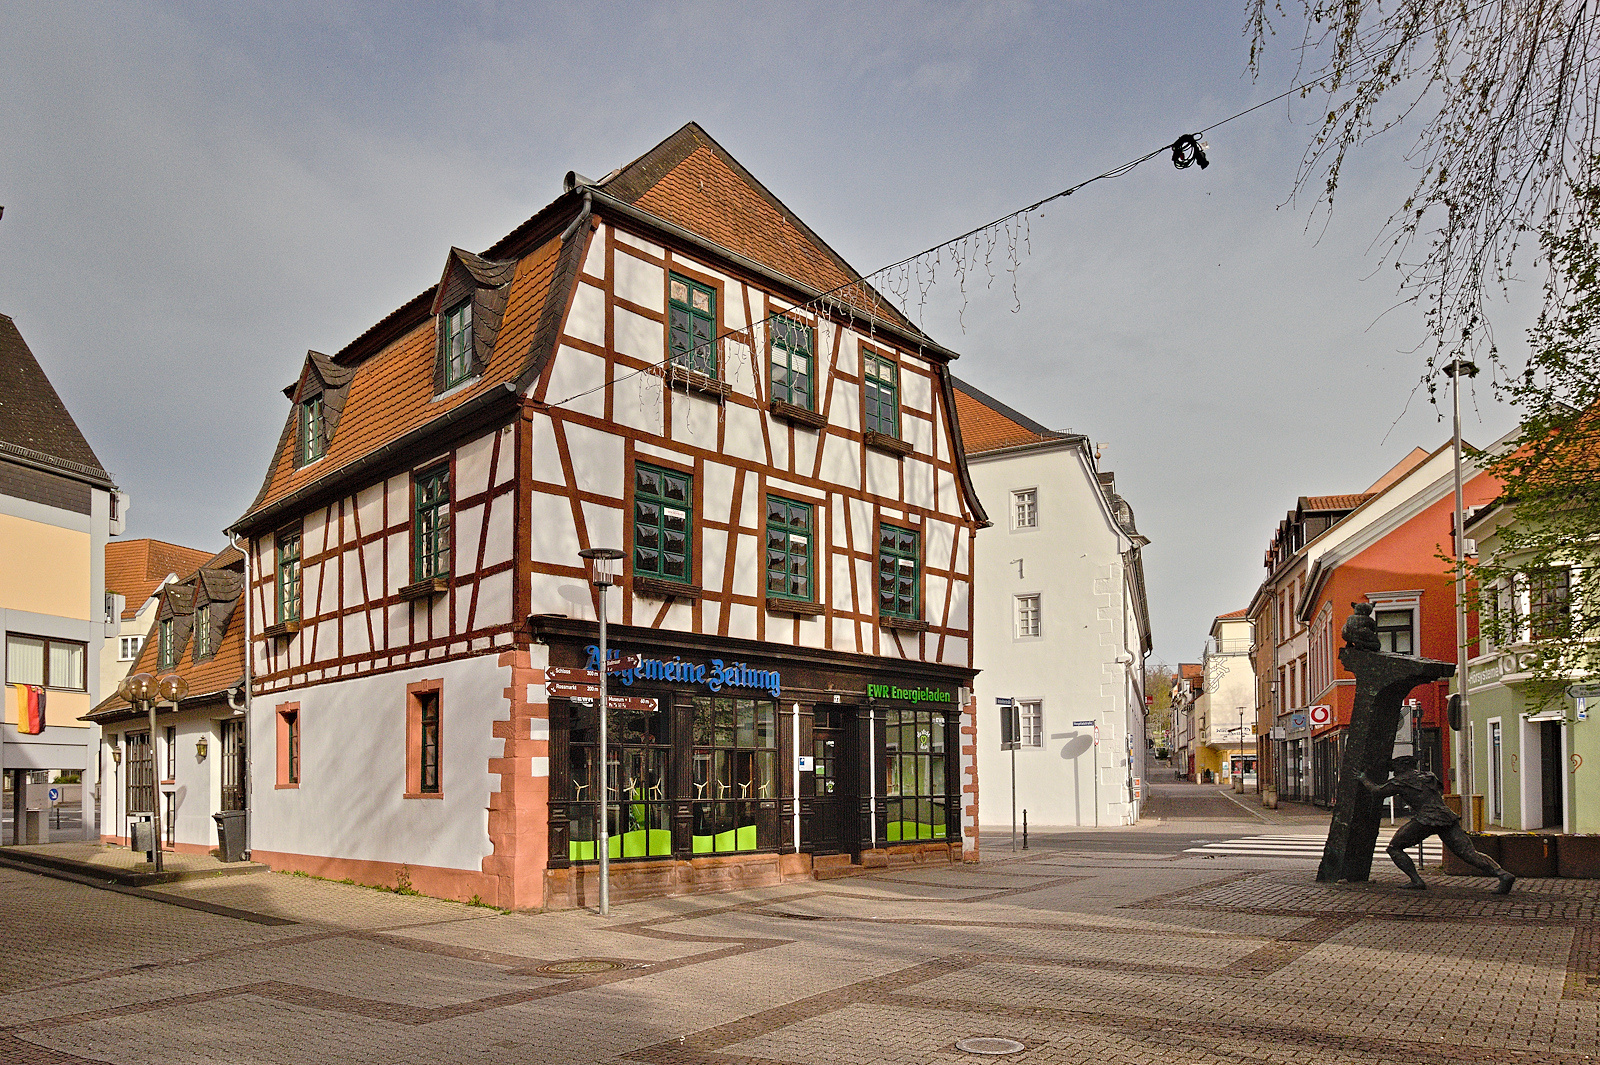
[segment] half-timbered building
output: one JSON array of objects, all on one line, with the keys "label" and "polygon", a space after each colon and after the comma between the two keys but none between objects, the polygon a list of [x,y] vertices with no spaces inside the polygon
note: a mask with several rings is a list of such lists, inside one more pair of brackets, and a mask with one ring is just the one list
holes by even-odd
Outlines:
[{"label": "half-timbered building", "polygon": [[[280,867],[516,907],[581,905],[594,898],[598,816],[597,591],[578,552],[611,546],[626,553],[608,615],[612,654],[608,828],[614,898],[773,883],[842,865],[956,859],[976,851],[976,782],[970,712],[972,538],[986,519],[965,471],[948,363],[955,356],[886,304],[838,255],[694,123],[633,162],[597,181],[569,173],[561,196],[481,254],[449,249],[439,281],[331,356],[311,352],[288,393],[292,408],[259,495],[234,530],[247,538],[252,645],[252,855]],[[289,734],[298,752],[291,779],[282,760]]]}]

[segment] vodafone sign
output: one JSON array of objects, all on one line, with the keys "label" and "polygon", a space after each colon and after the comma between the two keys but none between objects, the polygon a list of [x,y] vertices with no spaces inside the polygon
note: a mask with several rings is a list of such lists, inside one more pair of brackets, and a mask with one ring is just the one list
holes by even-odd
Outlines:
[{"label": "vodafone sign", "polygon": [[1325,705],[1315,705],[1308,708],[1309,718],[1309,724],[1313,729],[1326,726],[1332,723],[1332,707]]}]

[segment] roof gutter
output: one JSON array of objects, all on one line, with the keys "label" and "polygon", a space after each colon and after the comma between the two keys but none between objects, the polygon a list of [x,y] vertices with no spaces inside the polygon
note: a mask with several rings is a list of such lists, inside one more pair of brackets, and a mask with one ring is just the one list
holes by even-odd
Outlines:
[{"label": "roof gutter", "polygon": [[229,536],[238,536],[270,524],[281,516],[303,508],[310,499],[333,492],[343,485],[387,464],[395,455],[407,451],[438,433],[443,428],[484,416],[501,404],[510,405],[519,397],[516,382],[506,381],[471,399],[319,479],[260,509],[242,517],[225,531]]},{"label": "roof gutter", "polygon": [[675,224],[609,195],[600,188],[585,188],[585,193],[605,208],[646,227],[660,230],[680,241],[706,253],[729,260],[760,279],[801,293],[809,301],[820,302],[831,307],[837,314],[866,320],[874,330],[891,335],[905,345],[916,349],[922,354],[946,362],[959,358],[959,354],[925,337],[912,334],[903,327],[851,306],[810,285],[790,277]]}]

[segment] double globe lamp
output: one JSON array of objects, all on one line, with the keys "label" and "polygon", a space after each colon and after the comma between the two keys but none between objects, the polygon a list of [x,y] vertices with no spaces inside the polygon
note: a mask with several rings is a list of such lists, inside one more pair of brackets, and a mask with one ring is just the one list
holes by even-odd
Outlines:
[{"label": "double globe lamp", "polygon": [[158,702],[176,704],[186,696],[188,686],[184,678],[176,674],[170,674],[157,680],[152,674],[142,672],[125,677],[118,685],[117,693],[129,701],[136,711],[142,710],[148,714],[150,729],[150,756],[152,817],[151,822],[151,840],[154,868],[158,873],[163,867],[158,831],[161,823],[159,805],[160,793],[155,774],[156,706]]}]

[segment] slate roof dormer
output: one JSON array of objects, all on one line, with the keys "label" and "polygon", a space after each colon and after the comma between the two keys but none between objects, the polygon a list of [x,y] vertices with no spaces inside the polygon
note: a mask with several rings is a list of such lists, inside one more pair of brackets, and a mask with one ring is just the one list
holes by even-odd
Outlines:
[{"label": "slate roof dormer", "polygon": [[436,322],[434,377],[434,394],[441,394],[455,386],[448,380],[446,314],[470,300],[471,364],[467,377],[473,379],[481,376],[494,349],[517,265],[516,260],[491,260],[453,246],[448,253],[444,272],[438,285],[431,310]]},{"label": "slate roof dormer", "polygon": [[[328,356],[309,349],[298,381],[283,390],[295,405],[296,419],[295,446],[295,464],[300,467],[326,454],[332,440],[347,398],[350,384],[356,372],[354,367],[341,366]],[[312,411],[315,424],[306,426],[307,411]]]}]

